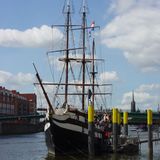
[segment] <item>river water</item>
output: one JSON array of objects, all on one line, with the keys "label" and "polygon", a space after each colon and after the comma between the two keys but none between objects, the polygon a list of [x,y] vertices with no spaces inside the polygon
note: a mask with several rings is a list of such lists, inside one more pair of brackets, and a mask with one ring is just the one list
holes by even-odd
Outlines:
[{"label": "river water", "polygon": [[[44,134],[43,132],[39,133],[26,135],[22,135],[4,136],[0,136],[0,160],[85,160],[89,159],[86,156],[82,157],[74,157],[70,155],[63,156],[54,158],[53,157],[49,157],[47,153],[47,148],[45,143]],[[116,155],[110,154],[99,157],[93,158],[96,160],[144,160],[148,159],[149,160],[151,159],[156,160],[160,160],[160,142],[154,142],[154,153],[152,158],[148,157],[148,154],[147,143],[141,144],[139,153],[135,155],[129,155],[131,154],[125,155]],[[147,132],[139,132],[139,134],[138,134],[141,138],[142,139],[147,139]]]}]

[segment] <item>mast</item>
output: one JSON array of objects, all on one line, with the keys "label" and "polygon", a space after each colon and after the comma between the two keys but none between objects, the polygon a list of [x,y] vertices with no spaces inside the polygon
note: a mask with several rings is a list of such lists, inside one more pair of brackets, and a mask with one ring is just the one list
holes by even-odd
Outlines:
[{"label": "mast", "polygon": [[[67,104],[69,100],[69,96],[72,95],[78,95],[83,98],[81,99],[82,107],[81,105],[83,111],[85,108],[85,98],[87,94],[86,93],[86,86],[91,86],[93,94],[92,98],[93,104],[94,102],[94,95],[111,94],[109,93],[95,93],[95,86],[99,88],[99,86],[111,85],[109,84],[104,84],[98,85],[100,84],[95,84],[95,73],[96,75],[95,68],[95,60],[98,61],[103,61],[103,59],[95,59],[95,41],[93,38],[92,58],[86,58],[86,54],[87,38],[87,33],[88,29],[99,28],[99,26],[91,26],[87,27],[87,19],[88,9],[87,0],[82,0],[82,5],[80,11],[82,21],[81,25],[72,25],[71,18],[71,14],[74,12],[72,4],[72,0],[65,0],[65,3],[63,9],[63,15],[64,13],[66,18],[65,21],[65,25],[53,25],[54,28],[54,26],[65,27],[65,42],[64,49],[58,50],[51,50],[46,53],[48,54],[58,52],[64,53],[64,57],[57,60],[62,61],[63,61],[65,66],[65,67],[62,73],[59,83],[50,83],[42,84],[47,85],[58,85],[55,95],[55,97],[58,95],[64,95],[64,104]],[[71,65],[69,64],[73,61],[76,61],[77,63],[81,63],[82,66],[80,74],[81,78],[81,83],[69,83],[69,72]],[[74,31],[75,30],[81,30],[81,34],[82,38],[81,45],[78,49],[74,45],[72,46],[69,41],[73,35],[73,34],[69,33]],[[86,63],[92,63],[92,69],[91,73],[92,77],[92,83],[86,83]],[[81,91],[83,92],[79,93],[69,93],[69,86],[81,86],[82,90]],[[82,56],[81,58],[73,57],[68,54],[75,50],[82,50]],[[64,86],[64,92],[62,93],[58,93],[59,87],[60,85]],[[64,81],[62,84],[62,74],[64,77]],[[74,80],[76,76],[72,73]],[[71,67],[71,72],[72,72],[72,68]]]},{"label": "mast", "polygon": [[93,92],[92,97],[92,102],[94,108],[94,93],[95,93],[94,89],[95,85],[94,87],[95,81],[95,73],[96,75],[95,68],[94,60],[95,58],[95,41],[93,38],[92,51],[92,73],[91,71],[92,79],[92,85],[93,83],[92,88],[92,94]]},{"label": "mast", "polygon": [[68,77],[69,63],[69,32],[70,18],[70,13],[71,15],[70,9],[71,5],[70,7],[70,0],[67,0],[67,15],[66,30],[66,58],[65,63],[66,63],[65,78],[65,101],[64,101],[67,105],[68,99]]},{"label": "mast", "polygon": [[86,47],[85,45],[86,41],[85,43],[86,37],[86,17],[87,9],[86,0],[83,0],[82,9],[82,30],[83,40],[82,45],[83,51],[82,66],[82,85],[83,83],[82,88],[82,110],[84,110],[85,102],[85,67],[86,63],[85,58],[85,47]]}]

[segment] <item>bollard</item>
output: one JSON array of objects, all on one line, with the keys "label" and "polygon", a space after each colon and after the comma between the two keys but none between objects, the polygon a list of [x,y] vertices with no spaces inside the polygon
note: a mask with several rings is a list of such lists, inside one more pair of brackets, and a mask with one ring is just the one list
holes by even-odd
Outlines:
[{"label": "bollard", "polygon": [[122,134],[121,133],[121,115],[119,111],[118,113],[118,135]]},{"label": "bollard", "polygon": [[112,113],[112,121],[113,125],[112,123],[113,129],[113,150],[116,154],[118,142],[118,135],[117,131],[118,121],[118,109],[117,108],[113,108]]},{"label": "bollard", "polygon": [[95,153],[94,146],[94,107],[91,102],[92,101],[89,101],[88,110],[88,152],[90,157],[94,157]]},{"label": "bollard", "polygon": [[147,112],[147,118],[148,132],[148,150],[149,158],[151,156],[152,158],[153,152],[153,148],[152,135],[152,110],[148,109]]},{"label": "bollard", "polygon": [[124,135],[127,136],[128,136],[128,112],[124,112],[123,115],[123,119],[124,131]]}]

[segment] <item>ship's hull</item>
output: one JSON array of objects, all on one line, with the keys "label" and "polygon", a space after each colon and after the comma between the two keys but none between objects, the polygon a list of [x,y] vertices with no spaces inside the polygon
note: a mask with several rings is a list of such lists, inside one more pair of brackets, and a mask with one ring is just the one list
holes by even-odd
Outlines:
[{"label": "ship's hull", "polygon": [[[48,120],[50,121],[46,121],[45,130],[46,139],[46,143],[48,148],[48,152],[52,154],[61,154],[65,153],[78,154],[87,154],[88,152],[88,127],[87,123],[83,117],[79,117],[79,118],[72,116],[74,115],[73,113],[71,117],[70,115],[66,115],[52,116],[54,117]],[[108,147],[104,146],[104,140],[102,137],[102,133],[97,133],[99,132],[95,133],[94,143],[95,149],[95,153],[97,154],[103,151]]]}]

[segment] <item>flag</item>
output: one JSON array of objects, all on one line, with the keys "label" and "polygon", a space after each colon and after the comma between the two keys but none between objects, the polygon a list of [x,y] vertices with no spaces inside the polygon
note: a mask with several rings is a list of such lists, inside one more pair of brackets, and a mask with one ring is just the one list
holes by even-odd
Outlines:
[{"label": "flag", "polygon": [[91,37],[91,32],[94,31],[95,23],[93,20],[90,26],[91,28],[89,30],[89,37]]},{"label": "flag", "polygon": [[95,22],[93,21],[92,20],[91,26],[90,26],[93,32],[95,26]]}]

